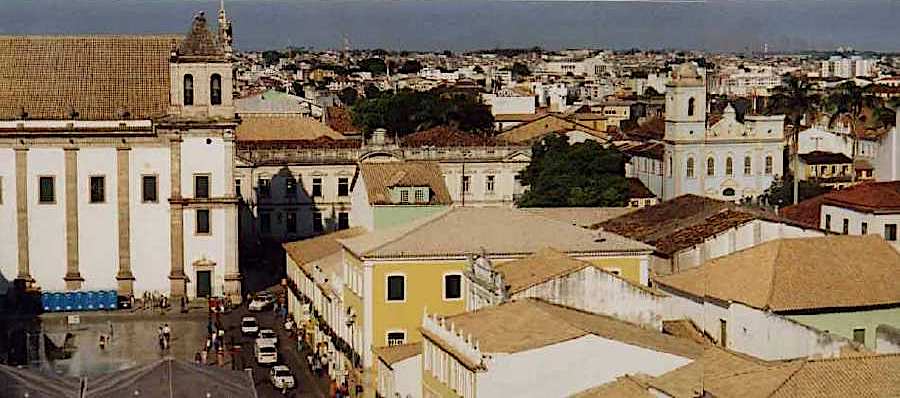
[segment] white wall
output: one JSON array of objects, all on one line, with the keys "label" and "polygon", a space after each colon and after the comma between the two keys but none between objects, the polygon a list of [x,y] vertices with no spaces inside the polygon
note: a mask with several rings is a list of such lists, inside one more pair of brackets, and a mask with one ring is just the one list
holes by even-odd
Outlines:
[{"label": "white wall", "polygon": [[6,294],[7,288],[10,287],[18,272],[18,256],[16,206],[17,206],[16,197],[15,153],[13,149],[1,148],[0,153],[0,294]]},{"label": "white wall", "polygon": [[509,114],[535,114],[535,96],[512,96],[506,97],[489,94],[484,96],[485,103],[491,106],[491,111],[492,115]]},{"label": "white wall", "polygon": [[[168,277],[171,267],[169,199],[171,195],[170,160],[170,152],[168,147],[134,147],[130,152],[130,242],[132,275],[135,277],[134,286],[135,295],[140,296],[146,291],[169,291],[170,285]],[[142,179],[144,175],[157,175],[158,203],[142,203]]]},{"label": "white wall", "polygon": [[[118,233],[117,156],[115,148],[83,148],[77,151],[78,175],[78,217],[79,271],[84,280],[82,288],[86,290],[117,289],[116,275],[118,268]],[[105,201],[100,203],[90,203],[90,176],[103,176],[105,180]]]},{"label": "white wall", "polygon": [[478,397],[563,397],[611,381],[622,375],[640,373],[657,376],[689,363],[690,359],[666,353],[655,351],[591,335],[540,348],[513,354],[494,354],[487,364],[488,372],[478,373],[476,385]]},{"label": "white wall", "polygon": [[[62,148],[33,148],[28,151],[28,205],[29,227],[29,253],[30,271],[37,284],[46,291],[60,291],[65,289],[66,258],[65,175],[64,152]],[[39,204],[39,176],[55,176],[55,200],[54,204]]]},{"label": "white wall", "polygon": [[374,231],[374,212],[373,208],[369,203],[369,199],[364,180],[360,174],[351,188],[351,198],[350,225],[353,227],[359,226],[364,228],[369,231]]},{"label": "white wall", "polygon": [[420,354],[392,364],[395,382],[394,384],[395,392],[400,394],[401,397],[405,398],[409,397],[414,398],[418,398],[422,396],[422,355]]},{"label": "white wall", "polygon": [[[830,230],[833,232],[843,233],[843,220],[848,219],[848,231],[850,235],[861,235],[862,222],[867,222],[867,234],[872,235],[878,235],[884,237],[885,227],[886,224],[896,224],[900,228],[900,214],[878,214],[859,212],[854,210],[826,204],[823,204],[820,211],[820,227],[825,229],[827,216],[830,216],[831,220]],[[896,249],[900,250],[900,238],[896,241],[890,242]]]}]

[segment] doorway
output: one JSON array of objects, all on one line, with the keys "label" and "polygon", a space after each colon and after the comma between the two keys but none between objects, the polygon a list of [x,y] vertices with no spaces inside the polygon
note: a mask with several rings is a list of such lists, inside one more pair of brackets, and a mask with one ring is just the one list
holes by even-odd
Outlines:
[{"label": "doorway", "polygon": [[211,296],[211,275],[212,271],[196,271],[197,280],[196,289],[196,297],[205,297],[207,298]]}]

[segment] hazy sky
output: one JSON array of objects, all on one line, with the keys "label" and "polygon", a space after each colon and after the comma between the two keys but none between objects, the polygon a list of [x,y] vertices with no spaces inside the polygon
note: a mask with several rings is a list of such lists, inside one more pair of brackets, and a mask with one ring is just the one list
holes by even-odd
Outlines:
[{"label": "hazy sky", "polygon": [[[714,0],[695,2],[659,1],[594,1],[426,0],[226,0],[227,9],[233,19],[236,45],[240,49],[280,48],[288,45],[336,48],[341,46],[342,35],[348,36],[354,48],[380,48],[420,50],[539,46],[552,49],[570,47],[643,48],[679,48],[736,51],[749,49],[761,50],[764,42],[771,50],[794,49],[831,49],[842,46],[885,51],[900,51],[900,2],[893,0]],[[97,32],[187,32],[193,11],[205,10],[214,20],[219,0],[0,0],[0,34],[92,33]]]}]

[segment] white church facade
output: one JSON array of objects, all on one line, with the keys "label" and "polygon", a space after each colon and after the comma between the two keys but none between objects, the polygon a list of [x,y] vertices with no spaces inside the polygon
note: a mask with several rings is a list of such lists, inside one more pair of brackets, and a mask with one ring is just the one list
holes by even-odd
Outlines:
[{"label": "white church facade", "polygon": [[667,83],[663,164],[664,168],[661,192],[653,192],[664,200],[687,194],[692,194],[731,201],[759,197],[783,172],[784,116],[747,115],[742,122],[737,120],[734,109],[729,105],[720,119],[710,124],[707,117],[707,94],[705,81],[693,64],[683,64],[673,72],[671,81]]},{"label": "white church facade", "polygon": [[238,123],[233,106],[233,75],[230,54],[230,25],[221,10],[219,37],[208,30],[204,15],[195,16],[189,35],[89,36],[0,36],[0,92],[0,190],[0,294],[5,294],[16,279],[28,287],[49,291],[116,289],[122,295],[156,292],[177,297],[228,296],[239,302],[241,277],[238,265],[237,199],[234,184],[234,131]]}]

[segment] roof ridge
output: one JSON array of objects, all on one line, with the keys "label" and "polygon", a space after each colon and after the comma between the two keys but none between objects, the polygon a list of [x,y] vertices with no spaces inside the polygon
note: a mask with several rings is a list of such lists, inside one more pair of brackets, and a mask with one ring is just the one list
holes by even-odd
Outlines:
[{"label": "roof ridge", "polygon": [[782,239],[777,240],[777,245],[774,256],[771,266],[772,268],[770,282],[768,286],[769,290],[766,300],[765,305],[765,310],[769,310],[773,307],[772,300],[774,296],[776,279],[777,273],[777,268],[778,259],[780,258],[784,244],[784,240]]}]

